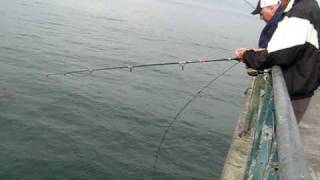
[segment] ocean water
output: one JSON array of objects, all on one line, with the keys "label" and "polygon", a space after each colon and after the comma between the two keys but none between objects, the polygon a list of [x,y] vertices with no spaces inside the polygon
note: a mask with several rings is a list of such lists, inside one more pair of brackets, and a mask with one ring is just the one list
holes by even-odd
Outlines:
[{"label": "ocean water", "polygon": [[45,76],[52,73],[106,67],[151,63],[176,62],[184,60],[195,60],[203,58],[214,59],[232,57],[234,49],[238,47],[255,47],[262,24],[258,18],[249,14],[251,10],[245,2],[233,0],[0,0],[0,7],[0,180],[7,180],[87,180],[211,180],[219,179],[235,125],[243,100],[243,93],[250,82],[241,63],[215,82],[190,104],[169,130],[161,149],[155,169],[155,155],[165,129],[185,103],[198,91],[235,62],[224,62],[187,65],[183,72],[179,66],[166,66],[135,69],[131,73],[127,70],[100,71],[92,74],[85,73],[69,75]]}]

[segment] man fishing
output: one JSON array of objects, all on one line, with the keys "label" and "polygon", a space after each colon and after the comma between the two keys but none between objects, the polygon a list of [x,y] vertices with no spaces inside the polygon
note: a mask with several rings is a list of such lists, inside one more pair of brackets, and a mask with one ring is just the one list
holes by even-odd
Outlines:
[{"label": "man fishing", "polygon": [[[275,65],[279,65],[282,69],[295,114],[299,123],[303,115],[306,110],[315,90],[319,87],[320,79],[320,53],[319,49],[320,39],[320,10],[318,4],[315,0],[281,0],[282,5],[285,8],[283,13],[284,17],[282,21],[280,21],[270,41],[265,49],[252,49],[240,48],[236,50],[235,55],[241,62],[245,63],[248,67],[260,70],[269,68]],[[319,178],[319,170],[312,169],[317,172],[314,176],[315,179]],[[315,120],[313,129],[320,125]],[[318,168],[320,162],[318,160]]]},{"label": "man fishing", "polygon": [[[272,67],[274,65],[278,65],[282,67],[284,75],[290,96],[294,105],[297,102],[304,102],[309,101],[312,96],[314,91],[318,88],[320,79],[319,77],[320,73],[319,66],[320,62],[319,47],[320,15],[319,6],[315,0],[291,0],[290,3],[286,0],[281,0],[285,8],[284,12],[285,18],[280,23],[266,49],[252,49],[240,48],[236,50],[236,56],[249,67],[258,69],[260,70]],[[301,117],[300,111],[296,111],[297,119],[299,121]]]},{"label": "man fishing", "polygon": [[[259,14],[260,15],[260,19],[266,22],[266,24],[262,31],[260,35],[259,42],[258,41],[259,48],[266,48],[268,43],[270,40],[274,32],[277,27],[279,21],[282,20],[283,16],[283,7],[281,6],[281,2],[278,0],[259,0],[255,9],[251,14],[255,15]],[[257,71],[251,68],[247,68],[247,74],[252,76],[256,76],[257,75]]]}]

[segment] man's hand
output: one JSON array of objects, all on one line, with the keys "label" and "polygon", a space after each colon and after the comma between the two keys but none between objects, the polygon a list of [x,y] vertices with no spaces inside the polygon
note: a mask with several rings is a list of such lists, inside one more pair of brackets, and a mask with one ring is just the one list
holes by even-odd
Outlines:
[{"label": "man's hand", "polygon": [[[243,61],[243,59],[244,53],[249,49],[245,48],[239,48],[235,50],[235,57],[241,61]],[[256,48],[251,50],[253,50],[253,51],[257,52],[267,50],[264,48]]]},{"label": "man's hand", "polygon": [[246,50],[247,52],[247,48],[239,48],[235,50],[235,57],[241,61],[243,61],[243,56],[245,52]]}]

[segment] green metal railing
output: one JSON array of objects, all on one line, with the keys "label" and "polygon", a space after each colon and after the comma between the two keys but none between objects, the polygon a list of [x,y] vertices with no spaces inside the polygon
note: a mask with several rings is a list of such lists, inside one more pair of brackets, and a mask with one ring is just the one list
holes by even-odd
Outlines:
[{"label": "green metal railing", "polygon": [[249,158],[247,165],[247,172],[243,179],[247,180],[249,179],[256,180],[260,180],[264,179],[269,180],[275,180],[279,178],[278,174],[279,164],[277,150],[277,146],[275,138],[276,133],[275,130],[276,123],[274,113],[274,100],[272,82],[270,76],[266,76],[266,83],[263,82],[265,76],[259,76],[254,80],[260,83],[258,87],[260,86],[259,92],[255,93],[260,96],[252,96],[252,98],[261,99],[259,100],[255,100],[261,102],[252,110],[258,109],[257,115],[252,117],[256,117],[250,124],[254,124],[251,129],[253,140],[252,148],[250,153]]},{"label": "green metal railing", "polygon": [[[286,86],[281,69],[277,66],[272,68],[272,75],[258,76],[255,81],[258,87],[251,98],[256,98],[251,109],[252,113],[247,113],[247,121],[248,129],[251,128],[251,132],[253,136],[253,142],[251,151],[248,159],[246,175],[244,177],[245,180],[274,180],[278,179],[283,180],[309,180],[311,179],[306,167],[304,156],[303,148],[298,127]],[[266,79],[266,83],[263,82],[264,78]]]}]

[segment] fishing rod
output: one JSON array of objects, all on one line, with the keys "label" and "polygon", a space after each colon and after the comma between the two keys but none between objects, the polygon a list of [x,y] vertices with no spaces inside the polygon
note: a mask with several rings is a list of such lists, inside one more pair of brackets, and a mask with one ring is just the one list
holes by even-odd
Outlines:
[{"label": "fishing rod", "polygon": [[156,172],[156,168],[157,164],[160,154],[161,148],[171,127],[172,127],[174,123],[181,115],[185,110],[192,102],[195,99],[206,89],[217,80],[224,75],[233,68],[241,62],[236,62],[238,63],[235,63],[230,66],[217,76],[213,79],[207,84],[194,94],[192,96],[184,105],[178,112],[172,120],[168,125],[165,130],[163,134],[159,144],[157,150],[155,154],[155,159],[153,167],[153,171]]},{"label": "fishing rod", "polygon": [[248,0],[243,0],[244,2],[252,8],[255,9],[256,8],[253,4],[252,6],[252,2],[251,4]]},{"label": "fishing rod", "polygon": [[224,58],[220,59],[202,59],[194,61],[184,61],[176,62],[158,63],[149,64],[133,65],[122,66],[110,67],[101,68],[91,69],[79,70],[64,72],[55,73],[46,75],[47,77],[57,75],[64,75],[64,76],[72,74],[88,73],[92,74],[91,73],[98,71],[103,71],[121,69],[129,69],[130,72],[132,72],[134,68],[150,67],[157,66],[179,65],[180,65],[183,71],[184,69],[184,65],[188,64],[203,63],[220,62],[227,61],[238,60],[235,58]]}]

